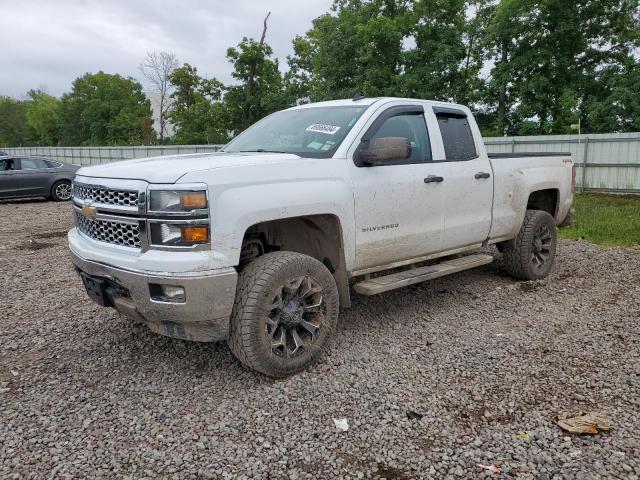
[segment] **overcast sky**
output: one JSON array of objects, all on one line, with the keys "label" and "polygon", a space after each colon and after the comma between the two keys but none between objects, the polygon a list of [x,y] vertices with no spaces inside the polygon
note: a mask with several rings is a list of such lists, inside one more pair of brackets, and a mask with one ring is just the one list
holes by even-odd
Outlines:
[{"label": "overcast sky", "polygon": [[83,73],[101,71],[140,78],[138,67],[147,51],[173,51],[181,63],[187,62],[196,67],[200,74],[229,82],[231,69],[225,58],[226,49],[237,44],[245,36],[259,39],[262,29],[262,19],[271,10],[266,40],[273,48],[282,65],[291,50],[291,41],[296,34],[301,34],[310,28],[312,19],[328,11],[332,0],[183,0],[0,0],[0,94],[23,98],[27,90],[45,85],[49,93],[59,96],[70,90],[72,81]]}]

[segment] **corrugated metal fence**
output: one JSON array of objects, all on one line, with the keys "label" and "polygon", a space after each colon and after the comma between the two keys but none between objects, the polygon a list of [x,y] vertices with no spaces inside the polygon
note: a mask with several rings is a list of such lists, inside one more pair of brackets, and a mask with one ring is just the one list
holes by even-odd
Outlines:
[{"label": "corrugated metal fence", "polygon": [[[597,191],[623,193],[640,193],[640,133],[627,133],[623,134],[592,134],[580,136],[570,135],[512,137],[492,137],[484,139],[489,153],[527,152],[547,152],[552,151],[571,152],[574,163],[578,166],[577,187],[583,191]],[[128,159],[167,155],[214,152],[222,147],[218,145],[172,145],[168,146],[97,147],[30,147],[3,149],[11,154],[41,156],[79,165],[91,165]]]},{"label": "corrugated metal fence", "polygon": [[640,194],[640,133],[625,133],[621,134],[606,134],[570,135],[503,137],[484,138],[487,149],[490,153],[529,152],[571,152],[573,161],[577,166],[577,184],[580,191],[593,191]]}]

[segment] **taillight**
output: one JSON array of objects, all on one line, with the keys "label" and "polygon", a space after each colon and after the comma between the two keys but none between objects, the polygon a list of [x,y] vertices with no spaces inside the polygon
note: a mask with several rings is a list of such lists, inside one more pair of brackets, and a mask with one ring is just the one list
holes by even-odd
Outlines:
[{"label": "taillight", "polygon": [[575,163],[572,167],[572,193],[575,193],[576,189],[576,167]]}]

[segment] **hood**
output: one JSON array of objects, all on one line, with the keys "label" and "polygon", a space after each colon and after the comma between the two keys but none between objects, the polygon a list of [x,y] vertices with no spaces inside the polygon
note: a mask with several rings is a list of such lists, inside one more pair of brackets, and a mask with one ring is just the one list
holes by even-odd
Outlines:
[{"label": "hood", "polygon": [[267,153],[221,153],[193,154],[164,156],[120,161],[101,165],[82,167],[76,174],[90,177],[120,179],[141,180],[151,183],[174,183],[187,173],[222,168],[236,167],[263,164],[278,164],[299,161],[300,157],[293,154]]}]

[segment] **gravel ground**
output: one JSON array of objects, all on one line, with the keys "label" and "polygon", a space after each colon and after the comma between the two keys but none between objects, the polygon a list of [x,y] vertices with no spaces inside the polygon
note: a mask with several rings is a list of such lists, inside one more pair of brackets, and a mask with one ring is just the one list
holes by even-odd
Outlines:
[{"label": "gravel ground", "polygon": [[[242,368],[223,344],[197,344],[157,336],[87,299],[68,259],[64,236],[71,224],[70,205],[32,201],[0,203],[0,474],[0,478],[398,478],[637,478],[640,474],[640,249],[601,249],[583,241],[561,241],[554,273],[545,281],[518,283],[500,273],[494,265],[372,298],[356,298],[352,309],[344,312],[325,358],[306,372],[285,380],[271,380]],[[555,413],[578,410],[602,412],[612,423],[613,431],[592,436],[566,435],[554,422]],[[344,433],[335,429],[333,418],[348,418],[350,429]],[[476,464],[498,464],[503,474],[484,473]]]}]

